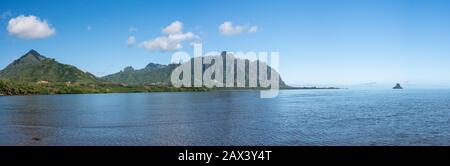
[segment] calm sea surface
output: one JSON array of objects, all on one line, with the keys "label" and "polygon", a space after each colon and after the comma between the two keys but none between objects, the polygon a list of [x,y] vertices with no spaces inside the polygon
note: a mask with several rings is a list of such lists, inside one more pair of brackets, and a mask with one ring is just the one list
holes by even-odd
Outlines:
[{"label": "calm sea surface", "polygon": [[450,90],[291,90],[283,90],[277,98],[260,100],[258,91],[192,92],[164,93],[106,94],[60,95],[38,96],[0,96],[0,145],[450,145]]}]

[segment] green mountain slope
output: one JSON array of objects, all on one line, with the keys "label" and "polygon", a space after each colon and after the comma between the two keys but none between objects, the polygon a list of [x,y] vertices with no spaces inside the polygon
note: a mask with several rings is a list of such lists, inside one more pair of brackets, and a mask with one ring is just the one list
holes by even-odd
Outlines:
[{"label": "green mountain slope", "polygon": [[[165,65],[150,63],[146,67],[142,69],[136,70],[131,67],[127,67],[123,70],[117,73],[109,75],[102,77],[102,80],[107,82],[129,84],[131,85],[146,84],[170,85],[171,72],[181,64],[173,64]],[[246,75],[245,79],[248,83],[248,69],[249,63],[260,63],[257,61],[251,61],[243,59],[239,59],[235,58],[235,71],[236,67],[237,61],[245,61],[246,65],[245,73]],[[226,56],[234,56],[232,55],[227,55],[226,52],[223,52],[222,55],[216,55],[222,57],[224,63],[226,63]],[[280,77],[280,88],[287,88],[288,86],[283,82]],[[268,65],[268,73],[273,72],[277,72]],[[225,69],[224,65],[224,83],[226,79]],[[207,68],[211,65],[203,65],[203,69]],[[193,60],[191,60],[192,66],[193,64]],[[193,73],[191,78],[194,78]],[[236,79],[236,73],[235,76]]]},{"label": "green mountain slope", "polygon": [[35,50],[31,50],[21,57],[10,64],[4,69],[0,71],[0,79],[7,79],[15,81],[30,82],[46,81],[49,82],[74,82],[87,83],[98,82],[98,79],[93,75],[87,72],[84,72],[73,66],[59,63],[55,60],[41,55]]},{"label": "green mountain slope", "polygon": [[131,67],[127,67],[123,70],[117,73],[106,76],[102,78],[105,82],[120,83],[129,84],[134,85],[143,84],[147,84],[170,85],[170,78],[172,70],[179,66],[175,64],[165,65],[150,63],[146,67],[142,69],[136,70]]}]

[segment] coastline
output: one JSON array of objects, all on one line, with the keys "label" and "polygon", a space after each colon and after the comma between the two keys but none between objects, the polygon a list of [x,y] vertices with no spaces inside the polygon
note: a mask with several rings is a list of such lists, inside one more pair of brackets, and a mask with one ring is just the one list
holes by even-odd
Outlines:
[{"label": "coastline", "polygon": [[[25,96],[46,95],[67,95],[88,94],[124,94],[143,93],[154,93],[175,92],[194,92],[198,93],[205,92],[210,92],[231,91],[254,91],[263,90],[265,89],[239,88],[222,89],[212,88],[208,88],[200,90],[198,89],[187,89],[183,88],[183,89],[174,90],[158,91],[137,91],[117,92],[99,92],[79,93],[37,93],[19,94],[7,95],[0,93],[0,97],[13,96]],[[338,90],[342,88],[340,88],[282,88],[278,90]]]},{"label": "coastline", "polygon": [[[260,90],[265,90],[268,88],[218,88],[196,87],[182,87],[178,88],[168,85],[129,85],[110,83],[77,83],[72,85],[68,85],[63,83],[57,83],[41,84],[22,82],[15,82],[4,80],[0,80],[0,96],[18,96],[41,95],[50,95],[73,94],[100,94],[123,93],[143,93],[166,92],[199,92],[222,91],[237,91]],[[341,89],[335,87],[283,87],[279,90],[305,90],[324,89],[322,90]]]}]

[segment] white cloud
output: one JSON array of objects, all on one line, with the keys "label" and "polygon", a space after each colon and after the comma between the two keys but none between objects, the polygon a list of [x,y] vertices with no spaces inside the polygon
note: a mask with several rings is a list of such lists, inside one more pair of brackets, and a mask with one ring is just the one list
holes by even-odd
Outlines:
[{"label": "white cloud", "polygon": [[128,37],[128,38],[126,42],[127,45],[129,46],[133,46],[135,44],[136,40],[137,39],[133,36],[132,36]]},{"label": "white cloud", "polygon": [[183,23],[179,21],[175,21],[173,22],[168,26],[162,30],[165,34],[175,34],[180,33],[182,32],[183,24]]},{"label": "white cloud", "polygon": [[181,49],[183,47],[182,43],[186,41],[192,41],[199,40],[200,38],[192,32],[188,32],[184,33],[183,30],[183,26],[182,22],[178,21],[175,21],[163,29],[162,28],[162,33],[166,35],[162,36],[161,36],[144,42],[140,44],[140,46],[148,50],[153,51],[157,50],[164,51],[173,51]]},{"label": "white cloud", "polygon": [[174,51],[182,48],[182,47],[181,43],[170,41],[172,40],[167,37],[158,37],[150,41],[146,41],[141,44],[141,46],[151,51],[153,51],[159,49],[162,51]]},{"label": "white cloud", "polygon": [[235,35],[240,34],[246,31],[248,33],[255,33],[258,31],[258,27],[253,25],[249,29],[248,26],[240,25],[233,25],[233,23],[229,21],[226,21],[220,25],[219,26],[219,32],[223,35]]},{"label": "white cloud", "polygon": [[13,18],[9,20],[7,29],[9,33],[16,36],[20,38],[29,39],[39,39],[48,37],[54,34],[56,30],[48,24],[46,20],[42,20],[42,21],[37,17],[32,15],[28,16],[20,15],[19,17]]},{"label": "white cloud", "polygon": [[239,34],[243,32],[244,28],[243,26],[233,26],[233,24],[234,23],[227,21],[223,23],[219,26],[219,30],[222,35],[232,35]]},{"label": "white cloud", "polygon": [[256,33],[258,30],[258,26],[251,26],[248,31],[248,33]]}]

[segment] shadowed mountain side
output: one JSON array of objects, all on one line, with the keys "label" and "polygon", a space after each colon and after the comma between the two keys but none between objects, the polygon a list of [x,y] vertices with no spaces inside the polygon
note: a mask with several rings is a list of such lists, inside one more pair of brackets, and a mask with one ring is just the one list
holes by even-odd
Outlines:
[{"label": "shadowed mountain side", "polygon": [[[102,77],[103,80],[108,82],[128,84],[163,84],[170,85],[171,74],[173,70],[182,64],[173,64],[165,65],[150,63],[146,67],[142,69],[136,70],[131,67],[127,67],[123,70],[117,73],[109,75]],[[223,83],[225,84],[227,76],[226,73],[226,62],[227,56],[234,59],[234,82],[236,87],[236,80],[238,72],[245,73],[245,87],[249,87],[249,69],[250,63],[255,66],[259,65],[260,61],[250,61],[246,59],[239,59],[223,51],[222,54],[215,57],[219,56],[223,62]],[[245,61],[245,71],[238,71],[237,66],[238,61]],[[208,68],[215,64],[214,60],[209,64],[203,64],[203,73]],[[271,72],[277,72],[267,65],[267,70],[268,78],[271,79]],[[280,88],[289,88],[280,77]],[[192,70],[191,75],[191,84],[194,80],[194,74]],[[194,66],[194,58],[190,60],[191,66]],[[216,75],[212,75],[213,80]],[[257,82],[259,88],[259,79]],[[203,59],[206,57],[198,57]],[[257,74],[260,72],[258,70]]]},{"label": "shadowed mountain side", "polygon": [[[84,72],[74,66],[60,63],[53,59],[45,57],[34,50],[31,50],[24,55],[10,64],[0,72],[0,79],[5,79],[18,82],[39,83],[47,84],[50,83],[106,83],[110,83],[132,85],[156,85],[171,86],[171,74],[174,69],[182,64],[172,64],[164,65],[152,63],[148,64],[145,68],[137,70],[131,67],[126,67],[123,71],[100,78],[93,75],[88,72]],[[203,64],[202,74],[213,65],[216,64],[215,59],[221,58],[223,62],[223,82],[225,86],[227,78],[226,71],[227,73],[227,59],[234,59],[234,84],[237,88],[237,73],[245,74],[245,87],[241,88],[249,88],[249,66],[257,66],[264,63],[257,61],[252,61],[245,59],[240,59],[223,51],[221,55],[213,56],[213,59],[210,64]],[[272,72],[279,76],[278,72],[267,66],[267,76],[269,80]],[[281,88],[290,88],[280,78],[279,84]],[[237,68],[237,63],[245,64],[245,68]],[[194,81],[194,71],[191,72],[192,84]],[[194,66],[194,60],[198,60],[193,58],[191,60],[191,66]],[[256,79],[257,89],[260,84],[258,79]],[[215,79],[216,74],[212,74],[212,79]],[[259,76],[259,71],[256,71],[256,75]],[[197,57],[201,58],[205,59],[205,57]]]},{"label": "shadowed mountain side", "polygon": [[136,70],[131,67],[126,67],[123,71],[103,77],[102,78],[105,82],[119,83],[135,85],[142,84],[160,84],[169,85],[170,83],[170,78],[172,70],[176,68],[178,66],[177,64],[163,65],[151,63],[142,69]]}]

